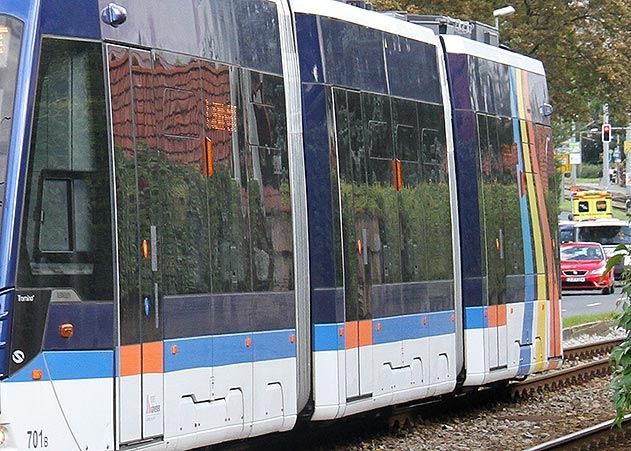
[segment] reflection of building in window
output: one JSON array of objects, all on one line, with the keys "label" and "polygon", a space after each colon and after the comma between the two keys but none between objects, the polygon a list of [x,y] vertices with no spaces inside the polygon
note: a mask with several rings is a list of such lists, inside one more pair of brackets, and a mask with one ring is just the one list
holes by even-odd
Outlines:
[{"label": "reflection of building in window", "polygon": [[216,130],[231,132],[236,129],[236,118],[237,108],[233,105],[216,102],[210,102],[207,98],[205,104],[207,127],[211,129]]}]

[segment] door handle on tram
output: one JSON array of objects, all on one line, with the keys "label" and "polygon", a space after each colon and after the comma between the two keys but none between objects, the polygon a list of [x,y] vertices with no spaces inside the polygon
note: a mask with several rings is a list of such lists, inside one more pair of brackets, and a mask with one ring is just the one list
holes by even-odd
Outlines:
[{"label": "door handle on tram", "polygon": [[154,283],[154,306],[155,326],[157,330],[159,327],[159,300],[158,295],[159,297],[158,288],[158,283]]},{"label": "door handle on tram", "polygon": [[362,230],[362,244],[363,242],[362,251],[363,263],[364,265],[368,265],[367,243],[367,231],[364,227]]},{"label": "door handle on tram", "polygon": [[151,255],[151,269],[154,273],[158,271],[157,250],[157,230],[156,226],[152,225],[150,227]]}]

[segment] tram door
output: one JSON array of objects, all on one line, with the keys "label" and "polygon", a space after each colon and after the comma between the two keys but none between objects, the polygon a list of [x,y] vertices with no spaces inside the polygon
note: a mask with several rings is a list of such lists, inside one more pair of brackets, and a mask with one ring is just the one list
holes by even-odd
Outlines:
[{"label": "tram door", "polygon": [[478,123],[480,150],[480,160],[482,195],[482,208],[481,215],[484,219],[484,225],[485,236],[483,241],[486,245],[486,274],[488,303],[487,316],[488,323],[487,334],[487,353],[489,357],[488,370],[502,369],[507,366],[506,302],[507,286],[507,274],[505,262],[506,246],[506,227],[504,222],[505,196],[503,167],[505,162],[499,137],[499,117],[478,114]]},{"label": "tram door", "polygon": [[374,231],[370,219],[361,210],[362,198],[360,193],[365,192],[366,178],[366,156],[363,144],[364,138],[360,93],[334,88],[331,93],[334,108],[341,190],[342,228],[344,247],[345,325],[344,329],[346,381],[346,398],[351,400],[372,394],[372,350],[371,343],[372,321],[370,320],[371,274],[369,239]]},{"label": "tram door", "polygon": [[119,440],[122,445],[163,436],[164,397],[163,392],[163,337],[160,283],[160,248],[161,190],[158,181],[160,158],[153,109],[153,65],[151,52],[108,46],[108,56],[116,181],[119,281],[119,332],[120,340],[118,366],[119,374],[118,388]]}]

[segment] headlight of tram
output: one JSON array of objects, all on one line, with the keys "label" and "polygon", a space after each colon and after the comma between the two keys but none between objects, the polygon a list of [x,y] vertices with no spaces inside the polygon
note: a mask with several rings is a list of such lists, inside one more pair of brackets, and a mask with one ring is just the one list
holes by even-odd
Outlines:
[{"label": "headlight of tram", "polygon": [[0,425],[0,447],[2,447],[5,443],[7,439],[8,433],[8,431],[5,425]]}]

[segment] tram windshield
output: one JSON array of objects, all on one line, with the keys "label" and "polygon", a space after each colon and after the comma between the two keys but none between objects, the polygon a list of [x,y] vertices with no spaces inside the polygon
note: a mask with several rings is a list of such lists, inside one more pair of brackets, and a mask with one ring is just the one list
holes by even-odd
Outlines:
[{"label": "tram windshield", "polygon": [[22,22],[8,16],[0,15],[0,225],[2,220],[2,208],[4,199],[6,180],[7,163],[9,150],[12,118],[16,87],[19,57],[23,26]]}]

